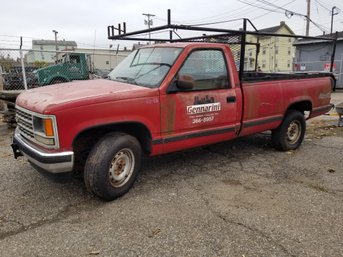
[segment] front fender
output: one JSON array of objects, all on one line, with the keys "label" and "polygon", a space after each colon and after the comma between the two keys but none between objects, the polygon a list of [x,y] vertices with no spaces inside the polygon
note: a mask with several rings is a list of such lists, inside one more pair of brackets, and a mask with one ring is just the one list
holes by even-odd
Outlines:
[{"label": "front fender", "polygon": [[69,82],[71,81],[68,77],[64,75],[58,74],[59,75],[55,75],[48,78],[45,84],[47,84],[45,85],[51,84],[55,81],[60,80],[58,81]]}]

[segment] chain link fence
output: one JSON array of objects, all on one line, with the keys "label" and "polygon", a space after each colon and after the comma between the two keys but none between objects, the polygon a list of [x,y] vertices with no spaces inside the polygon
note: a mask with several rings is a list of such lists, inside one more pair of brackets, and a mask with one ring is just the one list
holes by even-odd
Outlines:
[{"label": "chain link fence", "polygon": [[122,51],[118,52],[111,50],[93,50],[57,51],[30,50],[10,49],[0,48],[0,90],[20,90],[29,89],[41,86],[76,80],[82,80],[102,78],[106,78],[111,70],[119,64],[131,51]]},{"label": "chain link fence", "polygon": [[[296,54],[294,64],[294,70],[298,72],[310,72],[315,71],[328,72],[330,71],[332,54],[333,50],[333,44],[328,42],[318,41],[302,40],[295,43],[296,49]],[[337,88],[343,88],[343,46],[341,41],[337,41],[336,50],[332,71],[337,79]]]}]

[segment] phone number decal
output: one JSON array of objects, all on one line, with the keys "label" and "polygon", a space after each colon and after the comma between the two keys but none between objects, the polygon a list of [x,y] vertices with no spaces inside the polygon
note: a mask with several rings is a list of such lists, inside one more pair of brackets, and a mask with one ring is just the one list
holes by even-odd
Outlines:
[{"label": "phone number decal", "polygon": [[210,122],[214,120],[214,116],[208,116],[206,117],[199,118],[195,118],[192,120],[192,124],[196,124]]}]

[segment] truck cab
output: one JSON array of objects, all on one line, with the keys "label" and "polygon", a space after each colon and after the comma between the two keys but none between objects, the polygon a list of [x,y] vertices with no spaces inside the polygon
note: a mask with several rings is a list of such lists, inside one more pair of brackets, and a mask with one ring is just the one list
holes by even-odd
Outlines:
[{"label": "truck cab", "polygon": [[74,80],[85,80],[89,79],[89,72],[87,59],[85,53],[65,53],[62,57],[57,64],[50,66],[38,69],[35,73],[37,79],[40,86],[59,83],[64,82],[68,82]]}]

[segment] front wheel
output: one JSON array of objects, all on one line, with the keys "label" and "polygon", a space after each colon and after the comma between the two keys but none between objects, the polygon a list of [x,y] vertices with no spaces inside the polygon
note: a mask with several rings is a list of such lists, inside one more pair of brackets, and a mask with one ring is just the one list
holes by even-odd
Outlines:
[{"label": "front wheel", "polygon": [[281,125],[276,129],[272,131],[272,140],[273,144],[276,149],[285,151],[297,149],[301,144],[304,138],[306,128],[306,124],[304,116],[301,112],[293,110],[287,112],[285,117]]},{"label": "front wheel", "polygon": [[106,135],[95,144],[87,159],[84,172],[84,181],[88,190],[103,199],[109,201],[121,196],[127,192],[132,186],[137,176],[140,167],[142,156],[142,152],[140,144],[136,138],[124,133],[115,132]]}]

